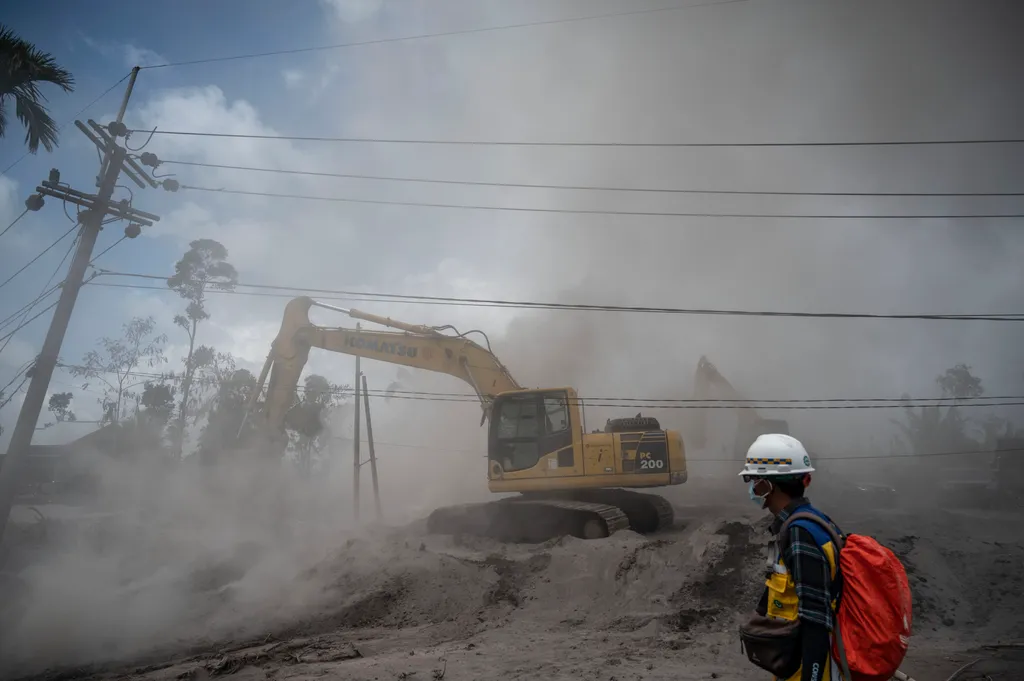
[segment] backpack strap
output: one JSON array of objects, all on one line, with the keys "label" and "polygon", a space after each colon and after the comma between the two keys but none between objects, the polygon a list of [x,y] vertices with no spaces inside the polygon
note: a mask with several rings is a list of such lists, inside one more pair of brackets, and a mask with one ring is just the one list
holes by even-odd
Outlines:
[{"label": "backpack strap", "polygon": [[[819,526],[827,532],[836,550],[835,558],[838,572],[838,565],[839,555],[845,543],[829,522],[815,514],[806,511],[796,513],[787,518],[779,530],[778,537],[779,558],[786,564],[785,555],[789,548],[791,541],[789,530],[790,526],[796,521],[801,520],[809,521]],[[787,564],[787,569],[791,567]]]},{"label": "backpack strap", "polygon": [[783,553],[789,546],[789,536],[788,529],[796,520],[805,520],[810,521],[818,525],[828,533],[837,552],[836,557],[838,562],[838,554],[842,549],[845,543],[844,539],[838,534],[832,524],[821,517],[815,514],[808,512],[798,512],[786,519],[779,531],[780,547]]},{"label": "backpack strap", "polygon": [[[785,562],[785,554],[790,544],[789,528],[795,521],[806,520],[816,524],[827,532],[836,550],[835,557],[837,572],[837,584],[841,585],[842,576],[839,570],[839,557],[846,541],[838,534],[832,524],[819,516],[808,512],[801,512],[792,515],[784,522],[779,532],[780,558]],[[834,635],[842,673],[845,681],[851,681],[852,677],[849,668],[845,646],[840,629],[839,621],[837,617],[834,626]],[[837,593],[837,603],[840,597]]]}]

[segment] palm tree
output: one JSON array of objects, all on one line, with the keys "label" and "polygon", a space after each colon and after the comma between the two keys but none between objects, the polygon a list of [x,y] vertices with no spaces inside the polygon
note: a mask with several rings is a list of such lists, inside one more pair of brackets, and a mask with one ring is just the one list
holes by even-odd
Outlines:
[{"label": "palm tree", "polygon": [[69,93],[74,90],[74,79],[70,72],[58,65],[52,55],[38,50],[35,46],[19,37],[7,26],[0,24],[0,138],[7,133],[6,103],[9,97],[14,99],[16,116],[26,128],[26,143],[31,153],[36,153],[40,144],[49,152],[57,145],[58,127],[41,102],[47,100],[39,88],[40,83],[53,83]]}]

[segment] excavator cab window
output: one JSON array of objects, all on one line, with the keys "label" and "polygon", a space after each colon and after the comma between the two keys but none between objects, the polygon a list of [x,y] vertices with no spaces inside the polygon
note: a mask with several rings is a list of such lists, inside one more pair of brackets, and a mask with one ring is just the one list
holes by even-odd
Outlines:
[{"label": "excavator cab window", "polygon": [[492,423],[490,442],[490,458],[499,462],[506,472],[524,470],[536,466],[541,457],[549,453],[572,445],[567,397],[564,392],[546,392],[516,394],[500,398],[494,408],[495,417]]}]

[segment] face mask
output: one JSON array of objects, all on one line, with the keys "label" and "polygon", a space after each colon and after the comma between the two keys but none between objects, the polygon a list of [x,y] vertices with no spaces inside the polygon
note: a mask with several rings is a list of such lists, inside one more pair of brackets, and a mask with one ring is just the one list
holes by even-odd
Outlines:
[{"label": "face mask", "polygon": [[750,500],[755,504],[763,508],[766,498],[771,492],[771,487],[765,495],[761,496],[756,494],[755,489],[757,482],[752,480],[752,481],[748,483],[748,491]]}]

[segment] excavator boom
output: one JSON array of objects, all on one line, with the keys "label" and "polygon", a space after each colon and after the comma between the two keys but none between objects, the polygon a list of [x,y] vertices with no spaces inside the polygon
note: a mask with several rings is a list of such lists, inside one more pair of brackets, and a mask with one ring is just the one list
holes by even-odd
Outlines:
[{"label": "excavator boom", "polygon": [[[284,427],[285,415],[294,403],[297,384],[312,347],[452,375],[468,383],[478,396],[486,413],[497,394],[522,389],[493,353],[462,335],[451,336],[431,327],[410,324],[354,310],[325,305],[301,296],[287,304],[281,327],[260,376],[258,388],[250,399],[250,410],[269,374],[265,411],[265,426],[277,431]],[[309,312],[314,305],[346,314],[351,318],[400,329],[396,331],[382,331],[314,326],[310,321]]]},{"label": "excavator boom", "polygon": [[[701,356],[697,364],[694,376],[692,399],[696,401],[712,400],[715,394],[721,395],[721,399],[735,403],[734,407],[737,417],[737,428],[733,445],[733,456],[738,459],[744,458],[748,447],[758,435],[766,433],[780,433],[789,434],[789,426],[785,420],[763,418],[756,409],[748,404],[749,400],[732,385],[706,356]],[[689,410],[685,424],[685,431],[689,442],[693,447],[701,448],[707,445],[707,430],[708,410],[697,408]]]}]

